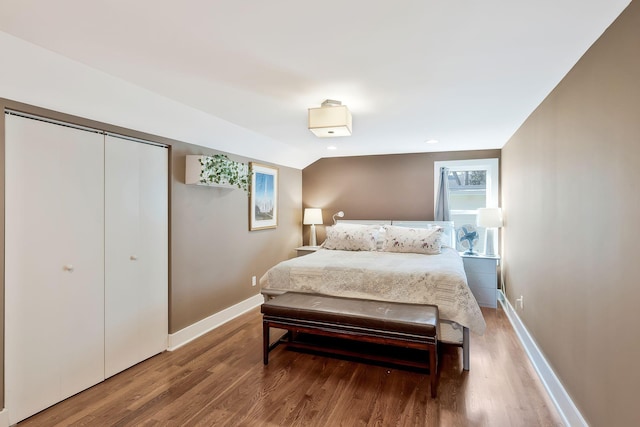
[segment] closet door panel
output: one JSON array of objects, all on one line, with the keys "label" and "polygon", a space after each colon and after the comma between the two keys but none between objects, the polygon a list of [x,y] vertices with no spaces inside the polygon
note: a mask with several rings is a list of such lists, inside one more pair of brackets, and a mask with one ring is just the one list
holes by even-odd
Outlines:
[{"label": "closet door panel", "polygon": [[105,145],[106,173],[105,177],[106,223],[105,330],[105,372],[108,377],[166,349],[168,329],[168,175],[168,149],[134,142],[108,136]]},{"label": "closet door panel", "polygon": [[144,257],[140,259],[143,276],[141,293],[144,297],[140,315],[141,329],[145,332],[141,340],[144,344],[141,354],[141,360],[152,356],[166,350],[168,335],[168,195],[168,149],[156,146],[140,144],[138,148],[139,152],[140,183],[141,187],[140,204],[140,213],[141,249]]},{"label": "closet door panel", "polygon": [[6,405],[12,424],[104,379],[104,336],[103,141],[102,135],[14,116],[6,116],[6,214],[5,218],[6,376]]},{"label": "closet door panel", "polygon": [[139,177],[134,143],[109,138],[105,145],[105,188],[105,200],[110,201],[106,203],[105,218],[105,373],[106,378],[134,364],[138,337],[137,316],[139,302],[137,296],[136,282],[138,281],[139,271],[137,262],[130,257],[140,255],[139,244],[140,238],[136,219],[139,215]]}]

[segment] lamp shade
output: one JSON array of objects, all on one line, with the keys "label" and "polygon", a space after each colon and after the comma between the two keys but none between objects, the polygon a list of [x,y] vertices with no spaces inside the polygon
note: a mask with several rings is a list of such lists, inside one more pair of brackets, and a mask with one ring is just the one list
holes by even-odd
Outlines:
[{"label": "lamp shade", "polygon": [[326,100],[320,108],[308,108],[308,127],[317,137],[329,137],[350,136],[352,132],[352,117],[350,112],[346,106],[341,105],[340,101]]},{"label": "lamp shade", "polygon": [[498,228],[503,226],[501,208],[478,208],[477,225],[481,227],[488,228]]},{"label": "lamp shade", "polygon": [[303,223],[305,225],[310,225],[321,224],[323,223],[322,218],[322,210],[319,208],[305,208],[304,212]]}]

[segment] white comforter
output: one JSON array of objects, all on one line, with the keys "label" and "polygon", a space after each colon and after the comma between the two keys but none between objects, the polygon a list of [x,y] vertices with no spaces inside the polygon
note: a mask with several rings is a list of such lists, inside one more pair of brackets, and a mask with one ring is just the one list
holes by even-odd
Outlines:
[{"label": "white comforter", "polygon": [[359,251],[319,250],[314,253],[282,262],[270,269],[259,281],[264,293],[288,291],[311,292],[330,295],[411,303],[424,303],[438,305],[441,319],[452,321],[469,328],[473,332],[483,334],[486,325],[478,305],[467,284],[461,257],[452,248],[444,248],[440,255],[429,255],[372,251]]}]

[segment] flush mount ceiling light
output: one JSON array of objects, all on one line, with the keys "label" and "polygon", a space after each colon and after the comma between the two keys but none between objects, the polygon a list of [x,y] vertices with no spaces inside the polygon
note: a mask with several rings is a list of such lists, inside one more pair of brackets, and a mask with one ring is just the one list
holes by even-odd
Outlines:
[{"label": "flush mount ceiling light", "polygon": [[308,124],[309,130],[319,137],[331,137],[350,136],[352,132],[352,117],[350,112],[347,107],[342,105],[341,101],[331,100],[326,100],[322,103],[320,108],[308,108]]}]

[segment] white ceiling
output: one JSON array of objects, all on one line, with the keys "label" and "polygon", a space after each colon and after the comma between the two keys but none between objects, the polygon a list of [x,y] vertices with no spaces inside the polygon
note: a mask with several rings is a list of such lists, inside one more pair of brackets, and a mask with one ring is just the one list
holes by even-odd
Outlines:
[{"label": "white ceiling", "polygon": [[[520,125],[631,0],[417,0],[413,1],[339,0],[309,1],[295,0],[180,0],[56,0],[0,0],[0,30],[282,143],[292,145],[316,158],[332,156],[501,148]],[[353,136],[319,140],[307,128],[307,108],[319,106],[325,98],[341,100],[353,113]],[[438,139],[438,144],[425,144],[427,139]],[[326,150],[333,143],[337,150]]]}]

